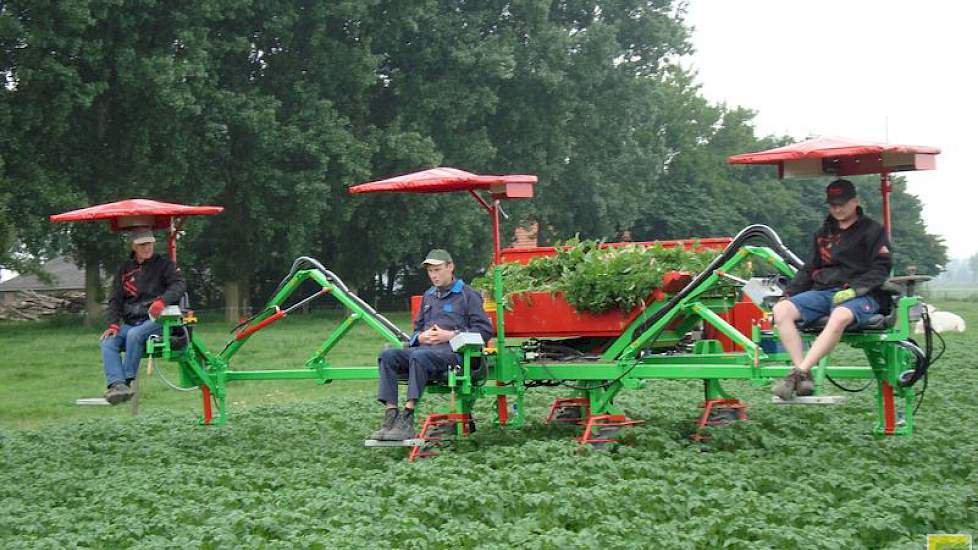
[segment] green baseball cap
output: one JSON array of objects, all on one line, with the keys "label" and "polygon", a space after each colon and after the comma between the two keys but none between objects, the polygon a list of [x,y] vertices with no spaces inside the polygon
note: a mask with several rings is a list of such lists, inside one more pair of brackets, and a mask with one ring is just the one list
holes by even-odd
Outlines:
[{"label": "green baseball cap", "polygon": [[447,263],[453,263],[453,260],[450,254],[444,249],[432,249],[427,255],[425,259],[422,263],[422,268],[426,265],[441,265]]}]

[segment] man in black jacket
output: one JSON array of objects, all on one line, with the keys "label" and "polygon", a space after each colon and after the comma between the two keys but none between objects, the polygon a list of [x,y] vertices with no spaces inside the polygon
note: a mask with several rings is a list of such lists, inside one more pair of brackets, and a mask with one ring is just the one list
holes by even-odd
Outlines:
[{"label": "man in black jacket", "polygon": [[[795,275],[785,292],[787,299],[780,302],[773,309],[774,319],[783,345],[791,357],[795,369],[774,385],[773,393],[784,400],[794,395],[811,395],[815,388],[810,373],[812,367],[835,348],[846,328],[853,324],[859,326],[880,309],[886,298],[880,289],[889,276],[892,266],[890,243],[882,226],[863,214],[854,186],[849,180],[839,179],[829,184],[826,191],[830,214],[813,238],[813,251],[809,261]],[[805,355],[796,323],[800,320],[807,323],[825,316],[829,317],[828,322]]]},{"label": "man in black jacket", "polygon": [[[169,258],[154,253],[155,237],[150,229],[140,229],[130,235],[132,254],[120,269],[114,280],[109,301],[109,326],[101,335],[101,348],[107,384],[105,399],[113,405],[129,400],[133,395],[130,385],[137,375],[139,364],[144,352],[147,339],[152,335],[160,335],[163,327],[156,322],[166,305],[177,304],[186,290],[186,285],[178,268]],[[125,350],[124,360],[119,354]]]},{"label": "man in black jacket", "polygon": [[[383,352],[378,359],[380,373],[378,399],[385,407],[385,417],[382,427],[369,439],[397,441],[414,437],[414,408],[428,380],[443,376],[449,367],[461,363],[462,357],[453,351],[449,342],[458,332],[479,332],[486,344],[496,333],[484,310],[482,295],[455,277],[453,259],[446,250],[432,249],[422,263],[433,285],[424,294],[420,308],[414,322],[414,334],[406,349],[390,349]],[[403,411],[399,412],[397,380],[405,374],[408,378],[407,400]]]}]

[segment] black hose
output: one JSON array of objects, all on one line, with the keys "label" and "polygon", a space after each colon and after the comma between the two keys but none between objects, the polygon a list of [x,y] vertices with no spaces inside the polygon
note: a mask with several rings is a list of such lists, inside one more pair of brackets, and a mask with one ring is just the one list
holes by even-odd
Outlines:
[{"label": "black hose", "polygon": [[663,317],[691,293],[717,269],[731,258],[751,239],[763,238],[788,263],[799,270],[805,264],[792,252],[785,246],[776,232],[768,226],[756,223],[741,230],[728,246],[710,264],[679,292],[674,295],[665,306],[659,309],[632,334],[639,336]]},{"label": "black hose", "polygon": [[[917,378],[922,378],[923,382],[921,389],[916,395],[918,399],[913,412],[916,413],[922,405],[929,381],[929,368],[941,358],[946,350],[946,342],[938,331],[934,331],[926,304],[925,303],[921,316],[925,337],[925,357],[926,365],[922,373]],[[935,336],[940,340],[941,346],[941,350],[935,357],[934,352],[933,337]]]},{"label": "black hose", "polygon": [[917,395],[918,399],[913,411],[915,415],[922,405],[927,387],[928,388],[929,374],[925,374],[922,379],[923,379],[921,390]]},{"label": "black hose", "polygon": [[[763,238],[767,241],[771,248],[796,269],[800,269],[805,264],[785,246],[776,232],[768,226],[760,224],[754,224],[743,229],[738,234],[719,256],[714,259],[710,264],[668,302],[634,331],[632,335],[640,335],[675,307],[709,277],[714,271],[731,258],[751,239]],[[578,390],[589,390],[608,387],[618,382],[630,373],[640,363],[636,361],[627,369],[614,379],[593,386],[583,386],[561,383],[562,386]]]},{"label": "black hose", "polygon": [[914,341],[910,340],[895,343],[899,346],[909,351],[914,358],[914,369],[905,371],[899,376],[899,383],[901,387],[908,387],[914,384],[925,375],[929,367],[929,363],[926,352],[922,350]]},{"label": "black hose", "polygon": [[351,292],[339,276],[327,269],[317,260],[310,257],[302,256],[295,259],[289,272],[281,281],[273,294],[278,293],[299,270],[304,263],[310,265],[319,271],[332,283],[338,287],[372,317],[383,325],[397,336],[401,341],[406,342],[411,338],[392,322],[381,314],[355,294]]},{"label": "black hose", "polygon": [[840,390],[852,393],[858,393],[863,391],[867,389],[872,383],[873,379],[868,380],[866,384],[862,387],[857,389],[847,387],[842,385],[836,381],[830,376],[826,374],[826,379],[834,386]]}]

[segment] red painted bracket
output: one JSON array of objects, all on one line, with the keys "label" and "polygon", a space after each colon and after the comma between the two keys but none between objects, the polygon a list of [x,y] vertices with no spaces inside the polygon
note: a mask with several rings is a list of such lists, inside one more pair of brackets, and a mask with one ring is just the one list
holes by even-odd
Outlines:
[{"label": "red painted bracket", "polygon": [[437,455],[439,453],[426,449],[428,441],[442,441],[446,439],[439,436],[431,436],[430,433],[433,428],[444,426],[450,424],[454,427],[458,423],[462,423],[462,431],[464,435],[470,433],[471,415],[466,413],[432,413],[427,416],[416,439],[421,439],[425,442],[418,446],[412,447],[408,458],[410,463],[419,458],[423,458]]},{"label": "red painted bracket", "polygon": [[885,435],[895,435],[896,419],[893,388],[889,383],[884,381],[882,385],[883,410],[884,432]]},{"label": "red painted bracket", "polygon": [[[500,426],[504,426],[508,424],[508,404],[506,395],[497,395],[497,414]],[[504,384],[497,380],[496,385],[501,386]]]},{"label": "red painted bracket", "polygon": [[586,420],[584,433],[578,438],[579,443],[583,444],[608,443],[617,443],[617,439],[600,437],[601,428],[608,427],[621,427],[635,425],[645,422],[641,420],[631,419],[624,415],[618,415],[602,415],[588,416]]},{"label": "red painted bracket", "polygon": [[203,401],[203,424],[208,425],[212,423],[213,416],[211,398],[211,393],[209,387],[206,385],[200,385],[201,389]]},{"label": "red painted bracket", "polygon": [[[544,424],[551,424],[552,422],[563,423],[572,423],[579,424],[586,418],[590,417],[590,402],[588,398],[556,398],[551,406]],[[579,418],[558,418],[557,416],[563,408],[579,407],[583,411]]]},{"label": "red painted bracket", "polygon": [[235,335],[235,339],[239,341],[247,337],[268,325],[282,318],[286,315],[286,312],[280,310],[258,323],[241,331]]},{"label": "red painted bracket", "polygon": [[748,405],[737,399],[718,399],[705,401],[703,405],[704,410],[697,424],[700,429],[709,426],[722,425],[724,421],[716,419],[711,419],[711,413],[720,411],[733,410],[737,411],[737,419],[742,421],[748,419],[747,413]]}]

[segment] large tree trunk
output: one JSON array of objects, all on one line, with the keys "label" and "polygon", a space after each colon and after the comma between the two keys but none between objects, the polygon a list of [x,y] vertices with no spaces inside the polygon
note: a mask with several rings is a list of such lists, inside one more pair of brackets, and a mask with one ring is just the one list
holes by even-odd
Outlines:
[{"label": "large tree trunk", "polygon": [[230,324],[236,324],[250,313],[250,282],[247,277],[242,276],[237,279],[226,281],[224,285],[225,311],[225,315],[226,321]]},{"label": "large tree trunk", "polygon": [[238,308],[239,304],[239,289],[237,281],[225,281],[224,286],[225,320],[230,324],[236,324],[240,317]]},{"label": "large tree trunk", "polygon": [[87,261],[85,265],[85,287],[86,297],[84,323],[85,326],[92,326],[100,323],[103,312],[103,291],[101,283],[101,276],[98,261]]}]

